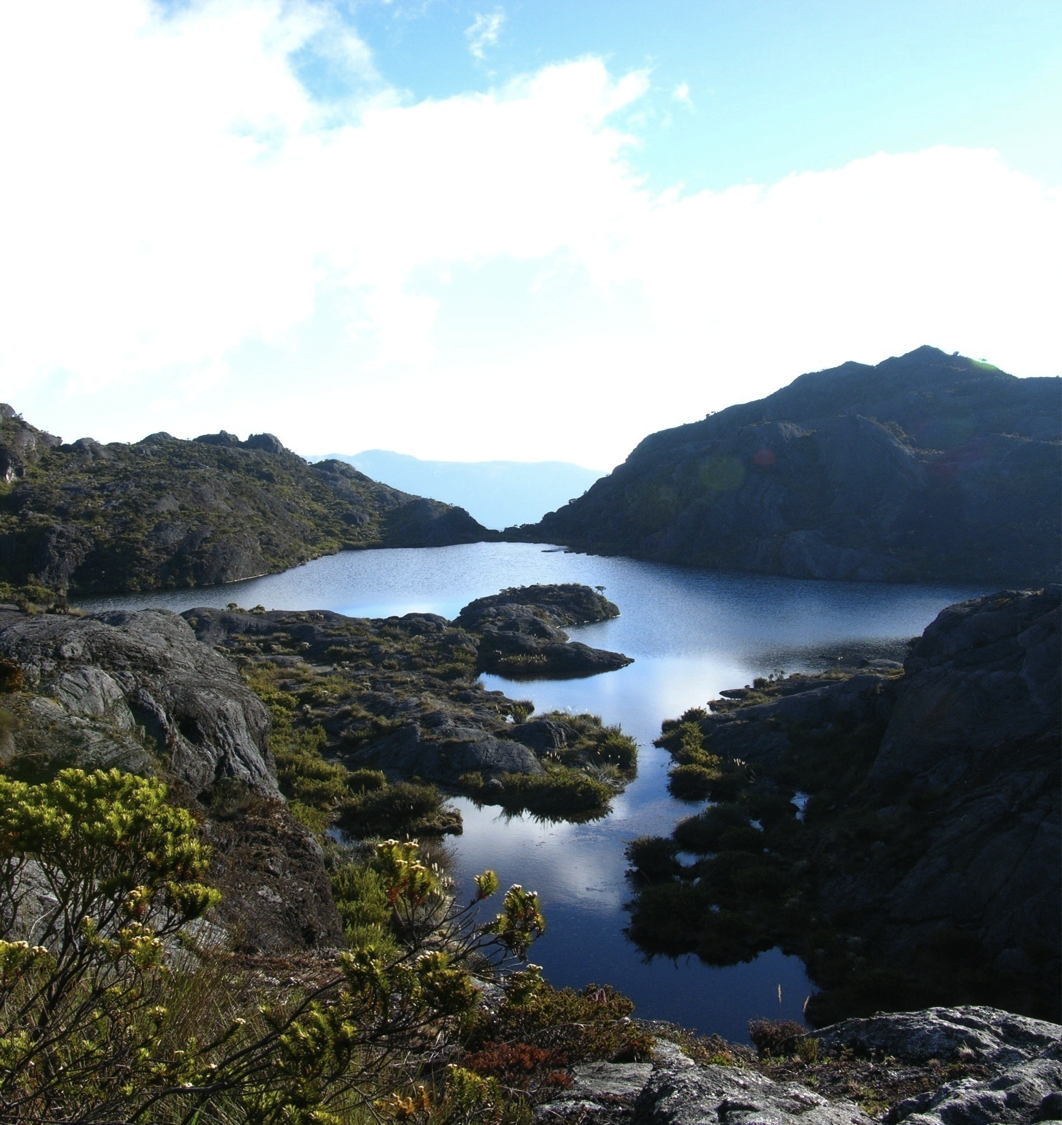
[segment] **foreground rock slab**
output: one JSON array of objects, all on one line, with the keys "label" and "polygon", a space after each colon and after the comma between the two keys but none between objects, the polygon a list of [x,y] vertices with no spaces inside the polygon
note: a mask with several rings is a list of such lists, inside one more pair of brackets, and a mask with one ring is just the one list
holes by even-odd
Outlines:
[{"label": "foreground rock slab", "polygon": [[[0,654],[18,663],[27,688],[48,699],[66,716],[65,726],[103,719],[118,736],[119,744],[140,737],[140,766],[157,759],[198,794],[224,778],[237,779],[272,797],[279,796],[268,746],[269,717],[263,704],[247,687],[232,664],[200,642],[183,618],[164,610],[118,611],[86,617],[0,613]],[[96,765],[138,765],[127,761],[127,745],[116,745],[110,752],[100,743]]]}]

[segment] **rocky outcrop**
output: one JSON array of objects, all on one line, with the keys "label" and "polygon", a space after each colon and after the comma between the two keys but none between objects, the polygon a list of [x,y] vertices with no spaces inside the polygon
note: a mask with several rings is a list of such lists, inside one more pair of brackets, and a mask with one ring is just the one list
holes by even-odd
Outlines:
[{"label": "rocky outcrop", "polygon": [[[197,608],[183,614],[200,640],[259,668],[276,686],[293,725],[307,732],[324,732],[323,752],[351,769],[382,770],[391,781],[429,780],[491,804],[507,801],[512,808],[549,800],[556,815],[606,806],[609,797],[635,769],[636,746],[616,729],[604,727],[595,716],[546,716],[524,723],[532,705],[483,688],[477,677],[485,652],[494,652],[489,625],[508,620],[510,592],[497,604],[468,606],[452,624],[438,615],[418,613],[384,619],[357,619],[326,611],[250,611]],[[563,606],[588,605],[597,613],[616,613],[615,607],[584,587],[536,587],[545,606],[557,605],[557,619],[565,620]],[[574,650],[584,675],[588,658],[615,656],[559,640],[563,635],[545,617],[553,611],[517,603],[517,609],[560,650]],[[583,772],[598,775],[605,766],[612,781],[578,784]],[[535,793],[521,787],[532,780],[537,786]],[[553,766],[571,766],[554,777]]]},{"label": "rocky outcrop", "polygon": [[789,1125],[870,1125],[871,1119],[850,1101],[831,1103],[823,1096],[798,1083],[778,1083],[752,1070],[716,1065],[697,1066],[688,1060],[677,1060],[656,1068],[636,1104],[632,1120],[637,1125],[701,1125],[706,1122],[718,1122],[722,1125]]},{"label": "rocky outcrop", "polygon": [[225,896],[200,941],[221,940],[245,952],[275,952],[306,947],[332,947],[342,942],[342,926],[332,898],[322,851],[307,829],[292,819],[279,792],[268,743],[269,715],[230,662],[199,641],[183,618],[166,611],[149,610],[78,616],[0,611],[0,658],[3,723],[0,756],[3,767],[45,776],[65,766],[89,769],[114,768],[164,779],[174,800],[194,808],[215,855],[208,878]]},{"label": "rocky outcrop", "polygon": [[533,525],[507,529],[510,537],[562,543],[581,550],[683,564],[825,579],[912,581],[943,579],[991,584],[1042,584],[1060,578],[1060,379],[1018,379],[988,365],[926,347],[872,367],[853,363],[803,376],[773,395],[646,438],[621,466],[579,498]]},{"label": "rocky outcrop", "polygon": [[209,818],[203,822],[203,835],[215,851],[209,880],[222,891],[222,901],[212,914],[212,920],[223,928],[229,945],[241,952],[278,955],[296,949],[335,949],[344,945],[343,928],[333,897],[322,849],[307,829],[292,818],[282,800],[240,799],[229,805],[223,795],[212,803]]},{"label": "rocky outcrop", "polygon": [[496,778],[505,773],[542,774],[544,770],[533,750],[517,741],[495,737],[483,730],[455,724],[450,716],[436,712],[434,716],[424,716],[433,725],[425,727],[416,722],[407,722],[395,732],[361,749],[353,760],[358,766],[382,769],[401,777],[418,777],[441,784],[455,785],[462,775],[478,771],[488,778]]},{"label": "rocky outcrop", "polygon": [[971,1005],[954,1008],[937,1007],[914,1012],[879,1014],[869,1018],[846,1020],[814,1032],[820,1049],[834,1056],[846,1050],[862,1055],[876,1054],[914,1063],[925,1063],[932,1059],[947,1063],[962,1058],[989,1064],[998,1070],[1037,1059],[1050,1049],[1057,1050],[1062,1043],[1062,1028],[1057,1024],[1021,1016],[992,1007]]},{"label": "rocky outcrop", "polygon": [[1024,1018],[998,1009],[970,1006],[958,1008],[940,1008],[847,1021],[815,1033],[821,1049],[834,1056],[846,1051],[862,1056],[874,1054],[906,1062],[948,1064],[960,1060],[978,1063],[988,1073],[982,1078],[965,1077],[898,1102],[883,1118],[890,1125],[979,1125],[984,1122],[1012,1125],[1062,1120],[1062,1028],[1057,1024]]},{"label": "rocky outcrop", "polygon": [[[1062,781],[1060,777],[1062,586],[1036,592],[1007,591],[947,608],[912,645],[901,675],[886,669],[789,678],[732,691],[694,719],[710,752],[729,764],[732,789],[718,804],[677,827],[673,846],[706,856],[685,870],[666,861],[660,872],[700,881],[689,889],[702,912],[713,900],[744,916],[752,950],[781,943],[801,952],[825,994],[812,999],[808,1015],[821,1022],[838,1012],[862,1012],[901,1001],[944,1002],[970,998],[1057,1019],[1062,941]],[[755,868],[762,887],[786,888],[786,912],[771,912],[747,875],[745,893],[724,871],[742,865]],[[662,892],[649,889],[635,912],[635,933],[666,934],[667,926],[649,904]],[[701,913],[703,922],[679,941],[719,954],[716,920]],[[644,878],[658,879],[646,865]]]},{"label": "rocky outcrop", "polygon": [[43,453],[60,445],[61,439],[38,429],[24,422],[11,406],[0,402],[0,482],[9,484],[24,477],[28,466],[36,463]]},{"label": "rocky outcrop", "polygon": [[828,911],[880,917],[888,943],[899,953],[928,940],[933,930],[948,926],[973,935],[996,969],[1033,978],[1045,970],[1044,953],[1057,965],[1062,909],[1062,788],[1060,784],[1060,587],[1037,594],[1009,592],[951,607],[938,616],[911,650],[878,751],[855,798],[883,822],[901,819],[906,802],[921,804],[917,853],[911,835],[904,843],[904,859],[891,847],[889,832],[863,869],[823,878],[820,899]]},{"label": "rocky outcrop", "polygon": [[61,709],[74,723],[100,719],[122,734],[139,734],[164,769],[199,794],[223,779],[236,779],[270,796],[278,793],[268,746],[269,719],[264,707],[229,662],[198,641],[188,624],[178,615],[160,609],[135,612],[118,611],[84,617],[0,614],[0,654],[19,663],[26,688]]},{"label": "rocky outcrop", "polygon": [[243,441],[224,431],[185,442],[159,431],[136,443],[103,445],[85,437],[67,445],[27,424],[8,406],[0,412],[0,478],[13,486],[0,499],[0,581],[20,586],[34,581],[62,592],[132,591],[157,587],[219,584],[283,569],[322,555],[350,548],[436,546],[494,538],[462,509],[405,493],[376,482],[337,460],[311,465],[288,450],[272,434],[256,434]]},{"label": "rocky outcrop", "polygon": [[479,630],[484,624],[488,624],[510,607],[530,610],[544,622],[556,628],[604,621],[619,616],[620,608],[600,593],[582,584],[568,583],[509,588],[497,594],[477,599],[463,608],[454,623],[461,627]]},{"label": "rocky outcrop", "polygon": [[593,648],[579,642],[572,642],[562,627],[606,620],[619,615],[619,609],[599,593],[579,584],[519,587],[473,601],[463,609],[454,624],[479,635],[478,658],[480,670],[516,678],[560,678],[591,675],[620,668],[632,663],[632,659],[622,654]]},{"label": "rocky outcrop", "polygon": [[[815,1033],[817,1061],[788,1067],[784,1059],[742,1060],[740,1047],[727,1051],[730,1064],[698,1063],[666,1039],[658,1040],[652,1064],[595,1062],[571,1068],[572,1085],[536,1111],[536,1122],[592,1122],[596,1125],[702,1125],[798,1125],[868,1125],[875,1119],[891,1125],[1030,1125],[1062,1119],[1062,1027],[988,1008],[962,1007],[877,1016],[867,1020],[851,1020]],[[866,1099],[876,1107],[872,1115],[849,1096],[837,1095],[842,1089]],[[890,1090],[921,1086],[922,1092],[895,1101]],[[805,1082],[782,1076],[802,1074]],[[881,1118],[881,1102],[890,1107]],[[879,1060],[869,1068],[863,1060]]]}]

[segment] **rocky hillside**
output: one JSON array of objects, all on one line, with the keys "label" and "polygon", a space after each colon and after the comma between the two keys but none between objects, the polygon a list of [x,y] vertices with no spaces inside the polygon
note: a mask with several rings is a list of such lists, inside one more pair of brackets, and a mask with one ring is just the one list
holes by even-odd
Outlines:
[{"label": "rocky hillside", "polygon": [[183,618],[165,611],[117,612],[81,618],[49,614],[26,615],[0,607],[0,772],[33,780],[50,777],[60,768],[113,769],[166,779],[173,800],[194,810],[215,853],[209,879],[225,893],[203,936],[229,934],[244,951],[271,951],[334,946],[342,940],[342,928],[332,897],[321,848],[309,831],[291,817],[278,789],[269,742],[269,712],[228,660],[201,644]]},{"label": "rocky hillside", "polygon": [[[713,804],[677,826],[672,839],[633,845],[631,855],[645,882],[635,905],[631,935],[649,947],[699,951],[708,959],[738,959],[778,943],[801,954],[826,995],[813,998],[808,1014],[819,1020],[928,1003],[988,1002],[1056,1020],[1059,1016],[1062,895],[1060,607],[1060,586],[1037,592],[1005,592],[946,608],[913,645],[903,667],[759,682],[667,725],[663,741],[683,764],[672,775],[690,784],[699,770]],[[676,861],[680,851],[703,857],[686,866]]]},{"label": "rocky hillside", "polygon": [[0,405],[0,581],[17,586],[34,582],[55,590],[85,593],[217,584],[284,569],[347,548],[433,546],[473,542],[494,536],[459,508],[410,495],[376,482],[340,461],[326,461],[313,465],[287,450],[273,435],[257,434],[242,442],[225,431],[186,442],[160,432],[133,444],[101,444],[85,437],[70,445],[25,423],[9,406]]},{"label": "rocky hillside", "polygon": [[802,376],[766,399],[723,410],[700,421],[651,435],[609,476],[538,524],[507,531],[513,537],[562,543],[578,549],[674,563],[815,578],[902,581],[949,580],[1001,585],[1039,585],[1059,578],[1062,382],[1057,378],[1019,379],[986,364],[925,347],[873,367],[856,363]]}]

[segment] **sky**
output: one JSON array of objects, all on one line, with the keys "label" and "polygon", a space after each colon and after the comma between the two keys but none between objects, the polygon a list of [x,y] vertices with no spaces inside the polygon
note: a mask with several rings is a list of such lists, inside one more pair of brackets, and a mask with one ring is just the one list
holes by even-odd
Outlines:
[{"label": "sky", "polygon": [[872,364],[925,344],[987,360],[1020,377],[1062,374],[1062,3],[1057,0],[403,0],[12,0],[0,4],[0,399],[64,440],[134,441],[150,433],[271,432],[302,455],[380,448],[442,460],[565,460],[609,470],[646,434],[773,391],[801,373],[855,360]]}]

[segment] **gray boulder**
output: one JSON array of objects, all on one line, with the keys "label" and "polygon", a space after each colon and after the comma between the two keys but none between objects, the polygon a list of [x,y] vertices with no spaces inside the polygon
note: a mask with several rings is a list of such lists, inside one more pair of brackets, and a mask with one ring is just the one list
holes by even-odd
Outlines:
[{"label": "gray boulder", "polygon": [[948,1062],[963,1056],[1002,1067],[1027,1062],[1039,1057],[1048,1048],[1057,1048],[1062,1040],[1062,1027],[1056,1024],[1014,1014],[987,1006],[963,1006],[951,1008],[938,1007],[912,1012],[882,1014],[867,1018],[846,1020],[814,1032],[821,1050],[835,1055],[845,1048],[860,1054],[880,1054],[911,1062],[923,1062],[933,1059]]},{"label": "gray boulder", "polygon": [[902,1122],[913,1125],[1028,1125],[1062,1121],[1062,1058],[1057,1044],[1038,1058],[1011,1068],[996,1078],[988,1080],[967,1079],[947,1084],[936,1092],[923,1094],[899,1103],[885,1118],[887,1125],[897,1125]]},{"label": "gray boulder", "polygon": [[142,729],[167,769],[199,793],[223,778],[239,779],[266,795],[278,795],[268,743],[269,719],[266,709],[227,660],[197,641],[189,625],[178,615],[162,610],[118,611],[79,618],[56,615],[12,616],[0,631],[0,654],[19,662],[27,687],[40,696],[50,696],[69,716],[104,721],[119,732]]},{"label": "gray boulder", "polygon": [[494,778],[504,773],[543,774],[543,767],[531,749],[519,742],[497,738],[480,729],[457,726],[450,722],[426,730],[415,722],[408,722],[396,731],[350,756],[351,766],[381,769],[394,777],[416,777],[453,785],[463,773],[480,772],[487,778]]},{"label": "gray boulder", "polygon": [[636,1104],[632,1121],[637,1125],[774,1125],[870,1125],[871,1119],[851,1101],[831,1102],[799,1083],[777,1083],[755,1071],[714,1065],[698,1066],[684,1059],[657,1065]]}]

